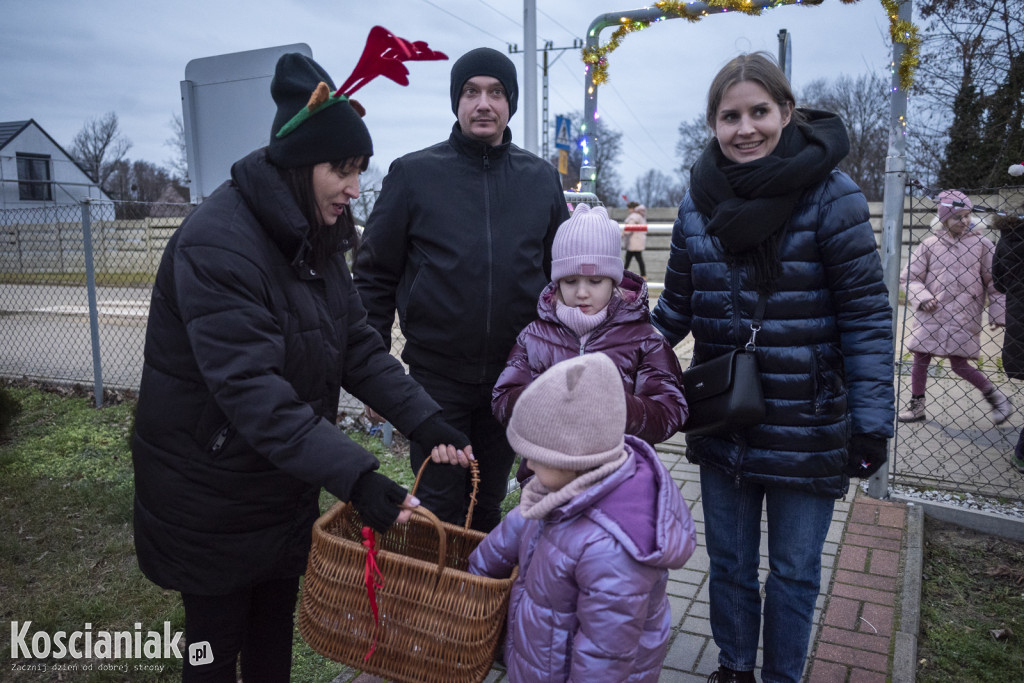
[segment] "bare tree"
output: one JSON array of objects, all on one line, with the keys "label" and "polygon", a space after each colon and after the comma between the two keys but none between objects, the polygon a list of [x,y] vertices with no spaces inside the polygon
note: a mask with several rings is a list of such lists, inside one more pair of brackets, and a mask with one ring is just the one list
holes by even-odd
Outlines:
[{"label": "bare tree", "polygon": [[356,224],[365,225],[381,189],[381,185],[384,175],[375,165],[370,164],[360,177],[360,193],[358,198],[350,203]]},{"label": "bare tree", "polygon": [[927,0],[918,7],[924,21],[920,64],[916,75],[911,122],[918,121],[911,141],[913,150],[923,149],[929,158],[941,164],[936,174],[938,183],[945,186],[966,187],[992,186],[1004,178],[1008,165],[1019,161],[1024,152],[1024,129],[1021,124],[1024,113],[1024,0]]},{"label": "bare tree", "polygon": [[165,163],[180,184],[186,184],[188,179],[187,150],[182,116],[174,113],[168,125],[172,131],[172,136],[166,139],[164,145],[172,149],[172,156]]},{"label": "bare tree", "polygon": [[168,187],[176,187],[171,176],[167,170],[149,162],[139,160],[133,162],[125,158],[111,164],[106,191],[114,200],[152,203],[160,201]]},{"label": "bare tree", "polygon": [[[622,133],[610,128],[599,118],[595,123],[596,151],[590,158],[590,163],[596,170],[595,195],[607,206],[618,206],[621,193],[621,182],[616,167],[621,150]],[[569,153],[568,174],[563,177],[563,189],[574,189],[580,181],[580,169],[583,159],[583,152],[580,144],[584,136],[578,130],[573,136],[573,145]],[[583,118],[579,112],[564,115],[571,121],[578,122]],[[558,163],[558,155],[553,155],[550,160],[556,167]]]},{"label": "bare tree", "polygon": [[880,74],[868,74],[852,78],[843,74],[833,80],[819,79],[811,82],[804,88],[803,95],[797,98],[803,107],[828,111],[839,115],[846,125],[850,141],[850,152],[839,166],[858,184],[869,201],[881,201],[884,189],[886,159],[888,144],[889,94],[886,80]]},{"label": "bare tree", "polygon": [[703,115],[698,115],[689,122],[685,121],[680,124],[678,129],[679,137],[676,146],[676,153],[681,162],[677,170],[681,180],[681,186],[684,194],[689,185],[690,179],[690,168],[700,155],[712,137],[711,131],[708,126]]},{"label": "bare tree", "polygon": [[75,136],[69,148],[70,154],[83,168],[90,177],[103,189],[107,190],[107,182],[117,163],[125,159],[126,154],[132,143],[120,132],[118,118],[115,112],[109,112],[101,117],[90,119]]},{"label": "bare tree", "polygon": [[650,169],[636,179],[633,187],[628,194],[629,199],[639,202],[649,207],[655,206],[660,207],[674,207],[680,204],[685,191],[680,181],[656,169]]}]

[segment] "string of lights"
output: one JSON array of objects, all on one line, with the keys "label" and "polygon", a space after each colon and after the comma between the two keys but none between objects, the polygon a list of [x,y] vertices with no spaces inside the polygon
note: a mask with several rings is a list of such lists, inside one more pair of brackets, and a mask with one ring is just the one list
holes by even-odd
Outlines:
[{"label": "string of lights", "polygon": [[[750,0],[706,0],[701,3],[664,0],[652,4],[668,16],[649,21],[622,19],[622,23],[611,35],[607,43],[584,49],[584,61],[592,71],[592,81],[596,86],[608,81],[608,56],[618,48],[627,35],[646,29],[651,25],[669,18],[683,18],[694,23],[713,13],[705,9],[694,11],[693,6],[698,4],[720,11],[734,11],[753,16],[759,16],[763,11],[785,5],[802,5],[807,6],[820,5],[824,0],[775,0],[767,2],[754,2]],[[917,28],[909,21],[898,20],[898,0],[880,0],[890,19],[890,34],[893,41],[904,44],[906,48],[900,61],[899,70],[901,87],[908,90],[913,82],[913,76],[919,61],[920,40]],[[853,4],[861,0],[839,0],[844,4]]]}]

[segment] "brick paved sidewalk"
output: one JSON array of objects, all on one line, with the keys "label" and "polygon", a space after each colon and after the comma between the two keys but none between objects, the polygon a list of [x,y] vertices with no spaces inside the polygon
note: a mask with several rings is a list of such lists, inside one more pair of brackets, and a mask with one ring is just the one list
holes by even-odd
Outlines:
[{"label": "brick paved sidewalk", "polygon": [[916,581],[920,578],[920,560],[907,555],[921,548],[908,543],[908,512],[906,504],[872,499],[858,489],[849,515],[825,609],[823,622],[808,667],[807,680],[824,683],[885,683],[894,669],[894,655],[906,654],[904,648],[896,646],[899,635],[910,636],[916,644],[919,593],[903,601],[905,582],[909,579],[913,585],[915,577],[907,575],[906,568],[916,567]]}]

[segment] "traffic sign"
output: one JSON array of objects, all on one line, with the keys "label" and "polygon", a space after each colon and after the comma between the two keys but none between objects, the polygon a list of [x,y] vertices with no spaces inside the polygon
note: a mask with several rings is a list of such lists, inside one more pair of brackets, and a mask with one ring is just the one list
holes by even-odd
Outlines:
[{"label": "traffic sign", "polygon": [[572,144],[570,136],[570,119],[559,115],[556,119],[556,125],[555,148],[568,151],[572,148]]}]

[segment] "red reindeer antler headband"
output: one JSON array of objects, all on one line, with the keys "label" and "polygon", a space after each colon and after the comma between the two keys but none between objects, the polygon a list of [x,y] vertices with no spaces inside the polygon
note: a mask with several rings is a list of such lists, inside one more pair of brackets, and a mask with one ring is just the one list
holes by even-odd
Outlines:
[{"label": "red reindeer antler headband", "polygon": [[326,83],[321,82],[313,92],[307,105],[298,112],[275,134],[277,138],[284,138],[310,117],[328,107],[346,100],[363,116],[365,112],[358,102],[349,98],[352,94],[378,76],[384,76],[403,86],[409,85],[408,71],[403,61],[421,61],[448,60],[447,54],[431,50],[425,41],[411,42],[396,36],[382,26],[374,26],[369,33],[363,52],[353,72],[332,95]]}]

